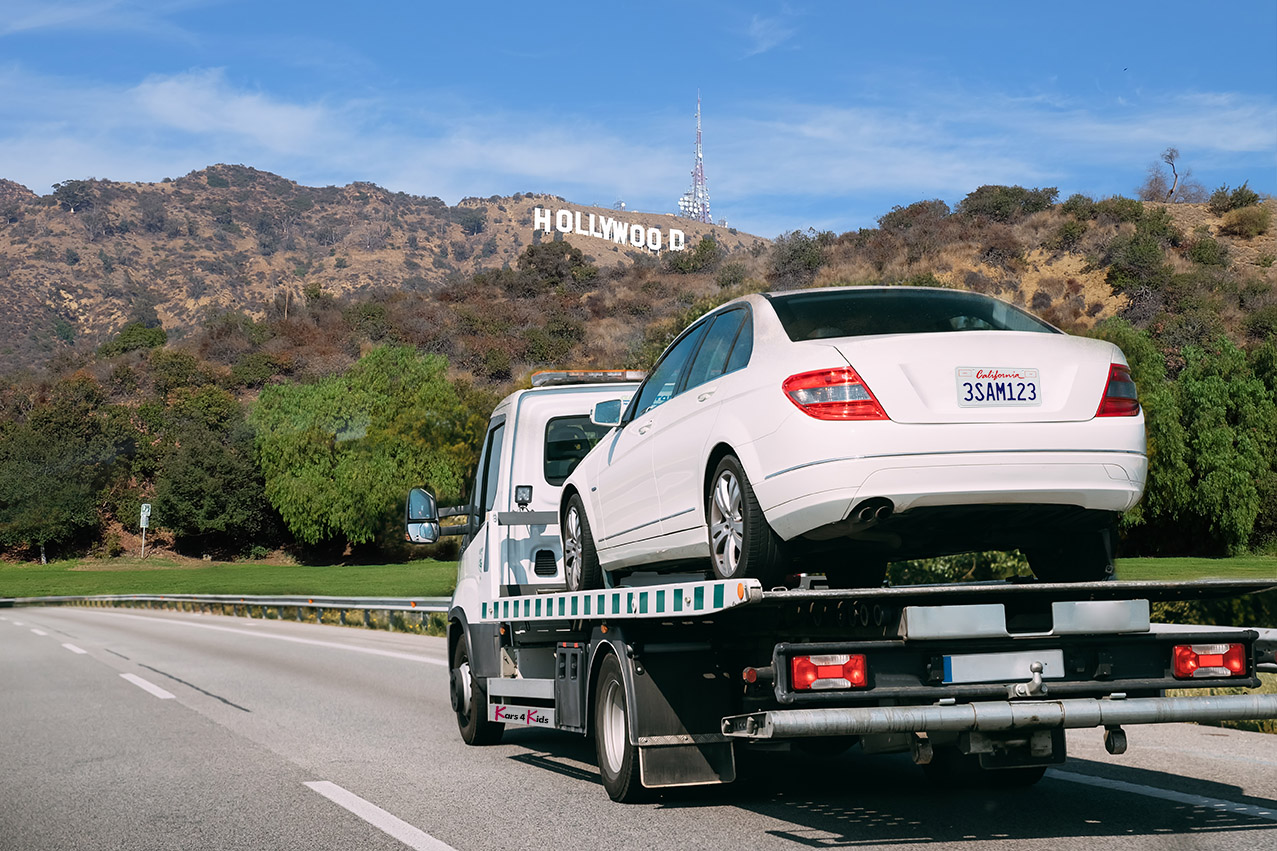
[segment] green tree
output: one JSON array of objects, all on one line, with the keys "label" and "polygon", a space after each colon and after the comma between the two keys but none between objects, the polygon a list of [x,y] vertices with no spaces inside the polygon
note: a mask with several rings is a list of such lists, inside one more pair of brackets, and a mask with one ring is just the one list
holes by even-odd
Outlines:
[{"label": "green tree", "polygon": [[101,345],[98,350],[99,357],[113,357],[130,351],[153,348],[164,345],[167,339],[167,333],[160,327],[148,327],[143,321],[135,321],[127,324],[111,339]]},{"label": "green tree", "polygon": [[1020,186],[984,185],[967,195],[958,205],[956,211],[961,214],[1007,223],[1014,222],[1031,214],[1048,209],[1055,203],[1058,196],[1058,189],[1054,187],[1027,189]]},{"label": "green tree", "polygon": [[250,417],[267,496],[295,538],[309,545],[340,538],[355,544],[370,542],[397,510],[409,488],[425,483],[442,495],[457,495],[474,460],[475,423],[461,393],[446,377],[447,363],[443,357],[418,355],[412,348],[387,346],[374,349],[344,374],[304,385],[276,385],[265,387]]}]

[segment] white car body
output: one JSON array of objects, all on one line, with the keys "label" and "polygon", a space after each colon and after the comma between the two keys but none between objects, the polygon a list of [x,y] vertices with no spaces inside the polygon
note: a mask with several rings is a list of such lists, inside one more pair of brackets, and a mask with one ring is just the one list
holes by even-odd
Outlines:
[{"label": "white car body", "polygon": [[[1148,474],[1142,411],[1116,416],[1096,416],[1114,373],[1126,366],[1122,351],[1108,342],[1066,335],[1004,302],[951,290],[864,287],[747,296],[717,308],[698,320],[665,351],[619,425],[582,461],[564,485],[562,506],[577,492],[584,503],[600,564],[606,572],[710,556],[707,515],[710,479],[725,452],[737,457],[770,527],[781,540],[817,543],[844,539],[888,558],[916,558],[961,551],[1029,546],[1074,523],[1090,528],[1107,524],[1139,501]],[[951,330],[935,333],[890,333],[890,321],[877,333],[874,315],[831,317],[831,328],[807,329],[814,339],[792,340],[776,311],[788,299],[854,291],[861,300],[885,294],[927,300],[975,296],[1010,323],[1038,323],[1042,330]],[[655,406],[638,409],[652,398],[650,383],[661,379],[664,362],[700,345],[689,341],[689,332],[732,310],[745,310],[753,329],[747,364],[701,380],[684,369]],[[782,385],[794,375],[851,367],[889,419],[859,421],[816,419],[788,397]],[[981,405],[983,393],[1009,381],[1022,398]],[[857,322],[871,323],[859,336],[835,336]]]}]

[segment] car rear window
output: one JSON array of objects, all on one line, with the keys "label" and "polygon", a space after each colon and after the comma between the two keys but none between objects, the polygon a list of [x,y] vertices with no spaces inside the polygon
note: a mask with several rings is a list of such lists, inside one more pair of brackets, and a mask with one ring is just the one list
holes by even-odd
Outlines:
[{"label": "car rear window", "polygon": [[962,291],[901,289],[815,290],[768,296],[788,336],[794,341],[839,337],[983,330],[1059,333],[1056,329],[1026,312],[1004,302],[978,294]]}]

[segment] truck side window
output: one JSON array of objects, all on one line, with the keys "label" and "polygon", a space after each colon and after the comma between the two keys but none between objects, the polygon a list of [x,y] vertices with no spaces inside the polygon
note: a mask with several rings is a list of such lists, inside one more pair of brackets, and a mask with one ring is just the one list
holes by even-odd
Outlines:
[{"label": "truck side window", "polygon": [[486,461],[483,473],[483,510],[487,512],[492,510],[496,500],[497,486],[502,450],[502,440],[504,432],[504,421],[490,430],[485,451]]},{"label": "truck side window", "polygon": [[544,454],[544,475],[547,483],[556,486],[562,485],[567,478],[594,445],[611,429],[606,426],[599,426],[592,423],[588,415],[552,418],[546,427]]}]

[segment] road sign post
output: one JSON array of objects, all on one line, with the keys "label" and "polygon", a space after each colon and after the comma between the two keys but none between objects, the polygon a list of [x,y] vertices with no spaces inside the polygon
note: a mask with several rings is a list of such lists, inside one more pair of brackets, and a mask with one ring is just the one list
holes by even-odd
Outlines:
[{"label": "road sign post", "polygon": [[149,523],[149,518],[151,511],[151,506],[148,502],[141,505],[140,526],[142,533],[142,541],[141,558],[145,558],[146,533]]}]

